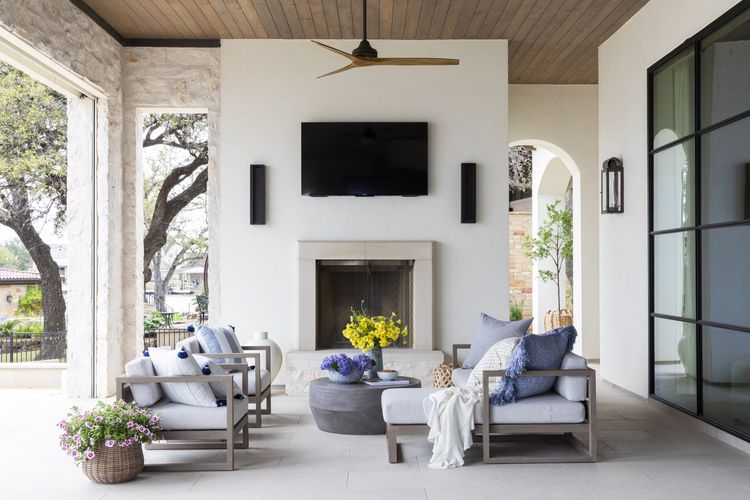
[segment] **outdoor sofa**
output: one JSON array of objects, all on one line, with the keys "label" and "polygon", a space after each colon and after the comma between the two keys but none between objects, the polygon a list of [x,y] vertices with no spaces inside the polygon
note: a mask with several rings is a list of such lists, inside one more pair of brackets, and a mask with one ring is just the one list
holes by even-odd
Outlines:
[{"label": "outdoor sofa", "polygon": [[[490,405],[490,379],[504,376],[504,370],[483,371],[482,399],[475,409],[475,437],[481,436],[484,463],[528,463],[595,462],[597,457],[597,447],[595,371],[588,367],[585,359],[568,351],[564,356],[559,370],[527,371],[521,376],[557,376],[554,388],[547,393],[523,399],[513,403],[498,406]],[[405,389],[393,388],[382,393],[382,407],[383,417],[387,425],[387,442],[389,463],[398,463],[398,436],[405,434],[427,434],[429,430],[423,406],[424,399],[433,392],[440,390],[435,388]],[[580,453],[553,455],[513,455],[491,456],[491,436],[524,435],[559,435]],[[458,349],[469,349],[471,344],[455,344],[453,348],[453,366],[452,381],[455,386],[465,386],[472,369],[459,368],[458,361]],[[587,435],[586,444],[575,437],[574,432]]]}]

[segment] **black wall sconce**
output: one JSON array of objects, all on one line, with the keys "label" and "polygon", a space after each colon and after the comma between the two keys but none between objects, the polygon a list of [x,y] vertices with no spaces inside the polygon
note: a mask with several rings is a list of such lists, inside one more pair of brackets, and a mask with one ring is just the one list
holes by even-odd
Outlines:
[{"label": "black wall sconce", "polygon": [[12,303],[13,301],[13,297],[12,295],[8,295],[6,296],[6,300],[8,303]]},{"label": "black wall sconce", "polygon": [[600,192],[601,198],[601,214],[624,213],[624,176],[622,160],[612,157],[602,163]]}]

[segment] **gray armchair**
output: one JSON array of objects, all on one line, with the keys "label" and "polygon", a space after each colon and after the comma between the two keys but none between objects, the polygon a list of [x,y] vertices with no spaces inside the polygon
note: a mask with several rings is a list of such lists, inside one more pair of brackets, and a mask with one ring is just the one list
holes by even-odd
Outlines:
[{"label": "gray armchair", "polygon": [[[209,462],[169,463],[165,464],[146,464],[145,469],[151,471],[192,471],[215,470],[234,470],[235,460],[235,449],[240,448],[245,449],[249,447],[249,428],[246,402],[227,397],[227,405],[222,407],[198,407],[172,402],[165,397],[148,408],[160,416],[163,429],[157,437],[161,441],[147,445],[146,449],[169,450],[202,449],[226,449],[226,459],[225,463]],[[232,394],[235,377],[231,375],[198,375],[194,376],[121,376],[116,379],[116,389],[117,399],[129,402],[133,401],[131,384],[217,382],[224,384],[228,394]],[[238,364],[227,365],[227,368],[237,369],[246,382],[248,371],[247,364]]]}]

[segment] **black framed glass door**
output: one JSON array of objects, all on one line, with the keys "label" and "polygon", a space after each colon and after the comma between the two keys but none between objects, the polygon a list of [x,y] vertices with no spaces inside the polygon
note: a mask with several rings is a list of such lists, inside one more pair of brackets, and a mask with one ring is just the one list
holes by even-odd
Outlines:
[{"label": "black framed glass door", "polygon": [[649,69],[649,220],[650,394],[654,397],[750,441],[750,1],[746,0]]}]

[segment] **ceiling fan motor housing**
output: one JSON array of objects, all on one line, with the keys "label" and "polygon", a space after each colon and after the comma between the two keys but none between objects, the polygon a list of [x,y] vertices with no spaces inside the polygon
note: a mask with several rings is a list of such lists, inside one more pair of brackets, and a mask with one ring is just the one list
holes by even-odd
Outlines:
[{"label": "ceiling fan motor housing", "polygon": [[378,57],[378,51],[372,47],[369,43],[367,39],[363,39],[360,43],[358,47],[352,52],[352,55],[359,57]]}]

